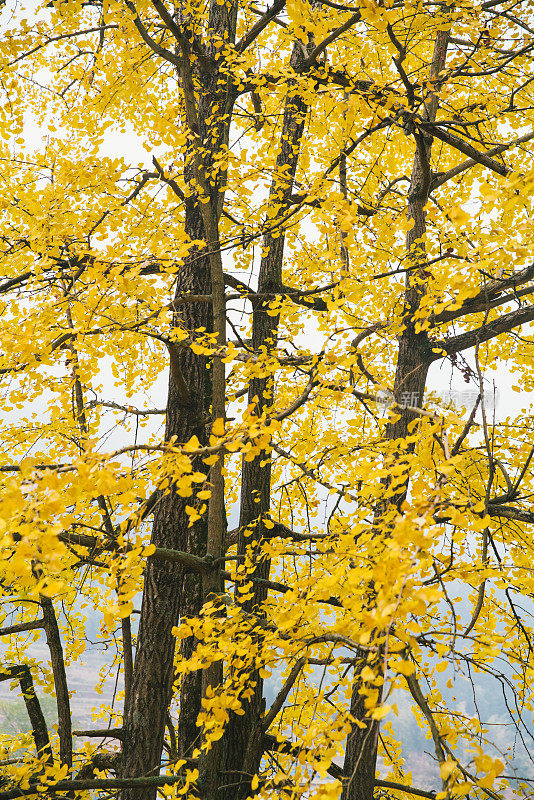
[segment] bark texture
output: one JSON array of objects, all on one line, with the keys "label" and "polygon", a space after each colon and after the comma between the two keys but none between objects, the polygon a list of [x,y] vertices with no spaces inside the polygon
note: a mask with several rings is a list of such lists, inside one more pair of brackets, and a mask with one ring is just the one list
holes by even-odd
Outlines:
[{"label": "bark texture", "polygon": [[43,625],[50,654],[55,689],[58,718],[58,728],[60,743],[60,755],[61,763],[72,767],[72,729],[69,693],[66,675],[62,643],[53,603],[48,597],[40,596],[40,602],[43,612]]},{"label": "bark texture", "polygon": [[[184,572],[180,564],[152,559],[147,564],[129,706],[125,715],[121,769],[124,776],[140,776],[158,773],[162,752],[166,713],[170,702],[174,676],[175,638],[171,632],[183,614],[196,613],[200,601],[198,576],[188,575],[184,593]],[[165,439],[175,436],[179,442],[187,442],[193,435],[204,443],[210,395],[209,374],[205,358],[194,354],[188,347],[174,353],[189,390],[189,402],[185,402],[175,377],[170,371]],[[156,546],[203,554],[202,549],[206,536],[206,525],[203,520],[188,528],[189,518],[185,510],[190,498],[181,497],[174,484],[160,491],[155,510],[151,541]],[[205,257],[194,251],[178,273],[177,293],[210,294],[209,273]],[[182,687],[181,706],[184,712],[180,719],[179,734],[180,748],[185,754],[192,747],[199,730],[194,727],[197,700],[194,674]],[[209,330],[209,304],[196,303],[184,306],[177,322],[191,331],[203,326]],[[156,794],[156,786],[126,789],[122,796],[128,800],[152,800]],[[192,207],[187,214],[188,234],[197,236],[201,228],[198,209]],[[183,655],[190,654],[192,643],[186,642]],[[182,606],[182,596],[187,599]]]},{"label": "bark texture", "polygon": [[[125,712],[121,775],[131,777],[153,775],[159,773],[167,713],[173,689],[175,642],[172,629],[183,616],[197,616],[203,601],[202,584],[199,575],[186,574],[179,564],[152,559],[147,565],[129,705]],[[197,130],[192,131],[191,143],[185,157],[184,177],[192,192],[185,209],[185,231],[190,240],[207,240],[196,185],[199,151],[203,170],[209,171],[215,154],[228,139],[228,122],[222,110],[230,112],[234,97],[231,85],[221,78],[213,61],[222,40],[235,37],[236,8],[212,3],[209,22],[210,34],[205,61],[196,67],[197,90],[189,100],[195,106]],[[171,345],[165,439],[186,442],[195,435],[203,445],[211,428],[211,374],[209,358]],[[191,499],[181,497],[174,484],[160,492],[156,505],[151,541],[155,546],[185,551],[201,556],[207,553],[207,523],[204,518],[189,527],[189,517],[184,509]],[[180,756],[190,755],[198,743],[199,731],[196,720],[201,707],[202,677],[201,672],[194,672],[182,678],[180,690],[180,714],[177,733],[177,748]],[[176,276],[176,299],[186,295],[211,295],[210,259],[206,247],[194,246]],[[209,302],[192,302],[181,304],[173,322],[194,335],[198,328],[213,331],[213,308]],[[123,800],[155,800],[157,786],[140,786],[123,790]],[[224,172],[210,187],[212,208],[221,211],[225,180]],[[187,41],[193,38],[188,29],[187,18],[177,6],[174,17]],[[188,638],[181,643],[181,655],[186,658],[193,653],[195,641]],[[182,70],[181,79],[186,93],[191,90],[192,84]],[[206,470],[201,462],[193,465],[193,469]],[[172,22],[161,17],[172,30]]]},{"label": "bark texture", "polygon": [[[29,666],[21,665],[4,668],[4,671],[0,672],[0,681],[7,680],[14,677],[18,679],[30,721],[37,754],[41,757],[45,756],[46,763],[50,765],[54,762],[53,754],[51,749],[48,730],[45,718],[38,698],[36,694],[31,673]],[[0,785],[2,785],[1,778]]]}]

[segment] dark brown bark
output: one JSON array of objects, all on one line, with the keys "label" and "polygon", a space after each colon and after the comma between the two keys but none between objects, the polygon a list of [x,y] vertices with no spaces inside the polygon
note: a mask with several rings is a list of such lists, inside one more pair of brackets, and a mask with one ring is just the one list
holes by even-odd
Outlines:
[{"label": "dark brown bark", "polygon": [[40,703],[36,695],[31,674],[30,669],[27,665],[19,665],[11,667],[5,668],[0,673],[0,681],[15,677],[19,680],[22,693],[32,728],[32,732],[38,756],[42,757],[44,754],[47,764],[53,764],[53,758],[46,721],[42,711]]},{"label": "dark brown bark", "polygon": [[449,355],[461,352],[474,347],[504,333],[509,332],[521,326],[534,320],[534,306],[526,306],[510,312],[475,329],[446,339],[433,342],[433,347],[442,349]]},{"label": "dark brown bark", "polygon": [[44,621],[41,619],[32,622],[22,623],[12,625],[0,628],[0,636],[5,636],[20,632],[38,629],[44,627]]},{"label": "dark brown bark", "polygon": [[345,780],[343,788],[343,798],[352,798],[362,800],[373,797],[369,792],[369,786],[374,791],[376,766],[378,749],[379,722],[368,718],[364,703],[365,697],[359,694],[359,685],[355,685],[352,695],[350,712],[353,717],[365,725],[365,728],[354,725],[347,739],[343,772]]},{"label": "dark brown bark", "polygon": [[124,667],[124,708],[127,709],[130,703],[131,690],[131,686],[133,670],[132,640],[131,629],[131,619],[129,616],[121,620]]},{"label": "dark brown bark", "polygon": [[116,773],[120,762],[120,753],[109,752],[97,753],[92,754],[90,761],[84,764],[76,776],[75,780],[93,779],[95,771],[111,771]]},{"label": "dark brown bark", "polygon": [[[231,715],[225,736],[225,752],[224,787],[216,796],[222,800],[236,800],[250,794],[250,782],[248,778],[258,771],[263,749],[262,717],[264,710],[263,681],[257,670],[252,670],[248,680],[255,683],[254,694],[244,705],[245,715]],[[263,523],[270,510],[271,488],[271,461],[263,453],[251,461],[242,461],[238,554],[243,555],[252,549],[260,556],[262,539],[270,537]],[[286,102],[275,172],[277,176],[284,175],[284,179],[275,178],[270,191],[270,202],[278,207],[281,216],[289,208],[300,151],[300,145],[308,109],[302,98],[289,96]],[[264,255],[261,261],[257,293],[262,294],[276,293],[282,286],[282,271],[285,237],[283,233],[275,237],[268,233],[264,239]],[[264,346],[268,350],[276,348],[279,317],[268,315],[268,302],[256,301],[253,309],[252,345],[255,352]],[[253,378],[249,384],[248,402],[255,405],[255,412],[259,417],[273,402],[272,378]],[[240,602],[246,611],[257,610],[267,597],[267,584],[255,584],[253,597],[242,603],[236,590],[236,602]],[[270,572],[270,560],[259,559],[253,576],[267,582]],[[291,58],[291,66],[296,70],[304,58],[302,45],[296,43]]]},{"label": "dark brown bark", "polygon": [[[200,730],[195,723],[201,708],[202,684],[202,672],[198,670],[184,675],[181,680],[180,693],[180,711],[177,730],[177,748],[180,756],[190,757],[200,741]],[[182,616],[187,617],[194,616],[201,607],[203,597],[201,575],[187,574],[184,578],[184,586],[182,610]],[[191,658],[197,642],[192,636],[181,642],[180,654],[183,659]],[[190,552],[195,548],[205,550],[205,540],[207,536],[207,528],[203,526],[202,535],[189,540]]]},{"label": "dark brown bark", "polygon": [[[124,789],[123,800],[152,800],[167,778],[158,777],[165,726],[171,731],[171,756],[191,756],[203,737],[196,723],[206,685],[216,685],[218,671],[195,671],[182,677],[177,737],[168,711],[173,689],[174,627],[183,616],[197,616],[209,592],[219,592],[229,575],[219,562],[225,525],[223,470],[212,468],[209,478],[218,494],[207,519],[190,526],[185,507],[193,501],[181,497],[175,486],[162,487],[145,503],[143,515],[156,508],[151,539],[158,551],[147,563],[135,667],[132,663],[130,620],[122,621],[125,677],[124,729],[106,732],[123,743],[121,777],[115,781],[61,781],[60,789]],[[476,163],[505,176],[510,170],[494,158],[509,145],[499,145],[483,154],[436,121],[437,98],[430,94],[421,110],[420,94],[430,90],[417,70],[417,85],[411,85],[402,65],[407,50],[400,45],[395,61],[406,90],[407,106],[397,104],[398,93],[349,76],[348,65],[339,71],[330,70],[325,48],[361,18],[358,10],[316,46],[295,46],[291,65],[298,75],[317,67],[316,86],[334,84],[387,105],[392,115],[361,135],[403,122],[417,147],[410,184],[407,215],[414,223],[407,240],[408,261],[403,330],[399,337],[394,392],[401,414],[386,429],[386,440],[397,441],[398,460],[413,452],[414,445],[405,441],[419,415],[403,406],[422,406],[428,368],[438,347],[450,356],[534,319],[534,307],[522,308],[467,333],[434,340],[417,328],[416,318],[426,281],[425,207],[430,191]],[[128,200],[137,195],[150,177],[165,181],[185,206],[185,231],[191,239],[206,241],[207,247],[194,248],[176,276],[175,322],[193,334],[198,328],[222,333],[218,343],[224,343],[224,292],[217,223],[222,212],[226,174],[209,175],[214,156],[228,141],[229,122],[234,94],[228,74],[221,75],[217,42],[234,40],[237,6],[210,0],[207,44],[200,42],[179,6],[172,14],[161,0],[152,0],[142,14],[158,14],[157,25],[147,27],[162,42],[162,23],[174,37],[170,51],[155,41],[136,15],[134,21],[142,40],[156,56],[177,68],[184,96],[190,139],[184,171],[187,193],[165,176],[156,159],[157,173],[146,173]],[[304,663],[302,658],[265,716],[262,679],[254,669],[247,677],[256,686],[242,716],[231,716],[224,739],[211,750],[199,783],[202,800],[240,800],[251,792],[248,776],[258,771],[269,728],[282,709]],[[224,417],[224,369],[218,356],[212,361],[169,343],[169,387],[165,438],[181,443],[195,436],[204,445],[213,417]],[[259,616],[268,590],[289,591],[289,587],[269,580],[270,563],[262,558],[262,541],[274,534],[264,529],[271,498],[271,465],[264,453],[251,462],[243,461],[238,556],[256,550],[253,597],[241,603],[243,610]],[[407,792],[410,788],[375,778],[379,725],[368,717],[357,668],[350,710],[357,722],[348,736],[344,769],[331,765],[329,774],[344,781],[343,800],[371,800],[376,786]],[[284,235],[264,237],[265,254],[261,262],[258,291],[247,295],[253,304],[252,348],[276,349],[279,319],[268,314],[268,300],[285,293],[309,309],[328,310],[324,301],[302,299],[317,290],[298,292],[283,284]],[[286,100],[280,149],[270,199],[281,218],[291,205],[321,206],[322,200],[292,192],[307,107],[300,98],[292,96]],[[69,702],[60,636],[52,602],[43,597],[44,621],[52,659],[60,720],[61,760],[69,765],[72,757]],[[444,311],[428,321],[434,326],[496,306],[533,290],[515,291],[520,281],[530,281],[534,274],[532,266],[510,279],[496,282],[458,309]],[[38,749],[52,758],[46,728],[27,668],[20,667],[20,678]],[[430,162],[433,136],[469,157],[467,162],[433,177]],[[247,397],[259,416],[274,402],[272,380],[254,378]],[[384,496],[375,510],[376,528],[386,513],[402,511],[409,474],[393,499],[388,493],[390,482],[383,480]],[[242,53],[283,8],[285,0],[274,0],[274,4],[239,42],[234,52]],[[448,32],[438,32],[430,73],[435,86],[446,59]],[[114,531],[103,496],[99,498],[107,536],[100,550],[115,550]],[[359,144],[355,139],[339,158],[340,184],[347,201],[347,158]],[[82,384],[77,377],[74,384],[78,423],[83,433],[86,429]],[[525,521],[533,521],[523,509],[489,507],[488,513]],[[119,763],[106,754],[95,758],[78,777],[88,777],[99,764],[105,769]],[[92,549],[93,536],[68,532],[59,535],[62,540]],[[49,348],[51,353],[75,338],[72,331],[56,338]],[[181,657],[188,660],[197,644],[193,638],[181,643]],[[0,293],[25,281],[31,272],[1,284]],[[38,622],[3,628],[4,634],[40,627]],[[209,196],[208,215],[196,196],[198,186]],[[375,207],[355,206],[359,214],[371,216],[380,210],[380,202]],[[250,84],[256,116],[262,113],[260,96]],[[511,488],[506,496],[487,501],[494,504],[518,499]],[[290,744],[275,749],[294,756],[299,749]],[[343,244],[344,275],[349,273],[347,250]],[[309,478],[317,477],[305,465],[295,462]],[[370,607],[375,602],[373,585],[366,595]],[[499,294],[507,285],[512,293],[507,298]],[[318,601],[343,606],[338,599]],[[213,253],[220,259],[215,276]],[[126,6],[135,13],[135,3],[125,0]],[[192,468],[206,470],[201,459]],[[410,790],[426,798],[433,793]],[[215,558],[220,569],[209,569]],[[19,796],[9,791],[0,798]],[[363,400],[369,395],[353,390]],[[2,466],[7,472],[20,467]]]},{"label": "dark brown bark", "polygon": [[[125,716],[121,773],[125,778],[159,773],[165,726],[174,678],[175,639],[171,631],[182,616],[193,616],[199,613],[203,600],[201,576],[194,574],[185,575],[180,563],[150,559],[146,569],[137,648],[133,672],[130,705]],[[222,81],[212,59],[216,53],[216,34],[234,39],[236,9],[214,3],[211,7],[209,23],[211,34],[197,73],[199,92],[194,95],[188,51],[192,41],[185,17],[177,7],[174,23],[160,2],[154,6],[182,47],[182,83],[186,100],[186,114],[192,137],[184,168],[185,181],[191,186],[198,176],[199,164],[195,151],[199,138],[203,144],[201,169],[209,171],[213,157],[228,140],[228,122],[223,115],[230,112],[234,97],[232,87]],[[202,445],[211,426],[211,372],[208,359],[185,348],[170,348],[174,366],[170,371],[165,438],[185,442],[195,435]],[[158,547],[181,550],[199,556],[207,554],[207,521],[203,518],[190,527],[185,507],[191,504],[191,498],[182,498],[172,485],[160,493],[156,506],[151,541]],[[180,690],[180,714],[177,733],[177,746],[181,756],[191,754],[198,742],[199,732],[196,721],[201,705],[202,674],[193,671],[182,679]],[[176,275],[176,297],[212,294],[208,248],[194,247]],[[209,302],[190,302],[179,306],[174,322],[193,334],[198,328],[213,331],[213,309]],[[202,211],[193,186],[192,196],[185,204],[185,232],[191,240],[207,240]],[[157,787],[151,785],[124,789],[122,796],[125,800],[154,800]],[[220,213],[225,182],[224,172],[210,187],[211,208]],[[196,643],[189,639],[182,642],[181,656],[188,658]],[[205,466],[199,461],[192,468],[205,471]]]},{"label": "dark brown bark", "polygon": [[[93,790],[105,792],[108,797],[110,792],[115,792],[124,787],[125,791],[137,788],[151,788],[156,792],[158,787],[179,783],[183,781],[183,775],[167,775],[165,776],[153,776],[134,778],[99,778],[65,779],[57,781],[53,786],[56,792],[68,792],[70,797],[79,792]],[[41,790],[37,790],[37,785],[31,785],[25,788],[21,786],[0,792],[0,800],[15,800],[28,796],[54,796],[52,788],[48,789],[48,795],[44,795]]]},{"label": "dark brown bark", "polygon": [[[146,569],[137,647],[132,679],[131,700],[124,722],[123,754],[121,768],[123,777],[157,774],[160,765],[166,716],[174,679],[175,639],[171,631],[178,624],[180,615],[198,612],[198,577],[191,575],[188,579],[185,607],[181,604],[184,579],[184,569],[179,563],[149,559]],[[180,388],[170,373],[165,437],[167,441],[175,436],[179,442],[187,442],[193,435],[205,444],[210,397],[210,377],[205,358],[195,354],[188,348],[181,348],[177,355],[181,372],[187,382],[191,400],[189,405],[184,405]],[[185,509],[192,499],[180,497],[174,484],[160,492],[154,517],[151,542],[158,547],[181,550],[203,555],[205,551],[206,525],[202,519],[189,528],[189,518]],[[208,260],[195,249],[178,273],[176,293],[210,293]],[[179,727],[180,751],[188,752],[199,729],[191,730],[191,720],[196,718],[197,699],[194,686],[196,674],[183,683],[181,700],[184,716]],[[210,331],[210,306],[204,303],[184,305],[176,322],[191,331],[203,326]],[[186,221],[187,234],[192,238],[202,239],[203,229],[198,207],[188,209]],[[151,785],[123,791],[124,800],[152,800],[157,789]],[[194,468],[201,468],[203,464],[195,464]],[[190,642],[184,649],[189,652]]]},{"label": "dark brown bark", "polygon": [[56,616],[52,601],[47,597],[41,595],[40,602],[43,612],[43,625],[50,654],[55,689],[58,718],[58,729],[60,745],[60,755],[61,763],[72,767],[72,736],[70,702],[61,639]]}]

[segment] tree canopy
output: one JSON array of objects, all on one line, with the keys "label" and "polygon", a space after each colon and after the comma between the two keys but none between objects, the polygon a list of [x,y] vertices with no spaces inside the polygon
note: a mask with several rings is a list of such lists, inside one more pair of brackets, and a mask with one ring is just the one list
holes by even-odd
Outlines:
[{"label": "tree canopy", "polygon": [[[0,733],[0,800],[29,796],[78,797],[323,800],[517,798],[533,796],[533,419],[528,400],[534,385],[533,143],[534,139],[534,10],[528,0],[356,0],[275,0],[269,8],[250,0],[23,0],[3,5],[0,51],[0,381],[0,627],[1,679],[25,702],[31,730]],[[94,698],[96,728],[73,732],[69,668],[83,658],[94,621],[114,693],[111,705]],[[427,780],[415,780],[406,732],[408,715],[426,732]],[[435,381],[440,372],[464,382],[465,392],[440,397]],[[55,695],[58,726],[47,724],[39,697]],[[493,380],[501,403],[495,411]]]}]

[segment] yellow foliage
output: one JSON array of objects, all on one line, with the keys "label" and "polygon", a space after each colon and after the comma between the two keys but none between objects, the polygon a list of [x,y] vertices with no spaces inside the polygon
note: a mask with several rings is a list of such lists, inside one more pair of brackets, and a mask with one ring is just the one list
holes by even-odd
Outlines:
[{"label": "yellow foliage", "polygon": [[[25,665],[40,696],[55,694],[64,717],[39,756],[39,734],[0,734],[0,756],[9,791],[69,780],[93,758],[107,780],[113,771],[98,749],[75,738],[72,770],[64,720],[77,715],[67,684],[95,635],[103,663],[95,692],[107,695],[94,720],[126,731],[134,750],[153,735],[165,740],[175,781],[158,787],[164,797],[198,797],[206,766],[218,784],[246,768],[241,792],[279,800],[338,800],[342,783],[335,779],[350,733],[362,740],[376,727],[380,779],[411,787],[410,754],[403,745],[420,725],[439,759],[444,799],[488,790],[493,798],[506,798],[522,719],[532,713],[533,486],[531,393],[534,389],[533,286],[534,217],[532,12],[528,4],[323,3],[289,0],[266,12],[250,1],[181,2],[24,2],[2,9],[8,23],[0,45],[0,298],[1,459],[0,465],[0,630],[5,686],[19,694]],[[489,714],[474,701],[493,678],[506,682],[507,706]],[[136,752],[135,769],[156,777],[161,758]],[[186,759],[175,760],[175,727],[191,736]],[[274,747],[254,760],[247,736]],[[194,725],[179,698],[184,690],[199,713]],[[152,707],[171,695],[168,713]],[[493,417],[491,381],[500,393]],[[345,774],[361,769],[355,755]]]}]

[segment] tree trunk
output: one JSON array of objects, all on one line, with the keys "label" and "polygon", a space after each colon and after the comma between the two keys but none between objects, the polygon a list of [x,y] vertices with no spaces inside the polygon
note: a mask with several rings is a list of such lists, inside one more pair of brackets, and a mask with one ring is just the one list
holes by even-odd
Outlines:
[{"label": "tree trunk", "polygon": [[[244,703],[245,715],[231,714],[225,737],[225,751],[224,788],[218,793],[218,800],[235,800],[250,795],[250,779],[258,770],[263,751],[263,734],[261,722],[264,711],[263,680],[256,669],[248,675],[248,681],[255,683],[253,696]],[[267,533],[264,522],[270,511],[271,487],[271,461],[262,453],[251,461],[242,461],[238,554],[242,556],[251,550],[261,554],[261,543]],[[274,180],[270,191],[270,202],[279,208],[279,216],[283,216],[288,209],[299,158],[300,148],[308,107],[299,96],[287,97],[285,108]],[[279,292],[282,285],[282,272],[285,237],[283,232],[276,237],[269,233],[263,239],[264,254],[261,261],[257,293]],[[252,342],[254,352],[260,352],[261,348],[276,349],[279,317],[268,315],[268,301],[258,301],[253,309]],[[247,401],[255,407],[255,412],[259,417],[273,402],[273,379],[264,377],[251,379]],[[242,602],[236,589],[235,599],[246,611],[258,611],[267,596],[266,587],[256,585],[252,598]],[[269,579],[270,560],[259,560],[254,573],[255,578]],[[295,44],[291,59],[291,65],[295,70],[304,59],[302,45]]]},{"label": "tree trunk", "polygon": [[[400,336],[394,386],[395,400],[401,407],[399,419],[386,427],[386,439],[390,441],[403,440],[408,436],[410,424],[418,415],[402,406],[422,407],[428,369],[433,357],[428,335],[425,331],[416,332],[415,316],[425,289],[426,248],[425,244],[426,222],[425,207],[430,193],[431,179],[430,163],[432,139],[415,131],[416,147],[408,197],[408,219],[414,222],[407,236],[406,246],[409,260],[419,267],[408,273],[406,277],[404,330]],[[367,661],[362,657],[361,665],[355,671],[351,702],[351,714],[355,719],[347,740],[344,764],[344,783],[342,800],[373,800],[379,736],[379,722],[371,719],[364,705],[364,698],[360,693],[361,683],[360,674]],[[435,80],[444,68],[450,31],[439,30],[436,36],[429,77]],[[377,524],[392,504],[400,511],[408,489],[408,475],[404,484],[393,500],[387,498],[376,510],[375,517]],[[425,105],[423,117],[430,121],[435,120],[438,104],[437,97],[432,92]],[[413,444],[401,443],[398,454],[413,452]],[[369,588],[369,604],[373,604],[373,587]]]},{"label": "tree trunk", "polygon": [[[187,574],[177,563],[149,560],[146,567],[141,615],[129,706],[125,711],[121,775],[130,777],[157,774],[160,767],[166,716],[171,698],[174,679],[175,638],[171,632],[182,616],[197,616],[203,603],[202,585],[198,576]],[[207,357],[193,354],[191,349],[170,346],[170,370],[165,439],[186,442],[195,435],[201,444],[207,442],[207,431],[211,430],[212,372]],[[208,172],[213,163],[213,157],[228,140],[229,117],[234,99],[233,90],[227,80],[221,81],[217,70],[205,71],[199,66],[197,77],[201,89],[195,98],[198,129],[195,133],[206,145],[203,149],[203,168]],[[207,521],[204,516],[190,528],[185,506],[191,504],[191,498],[182,498],[172,484],[160,493],[156,506],[151,541],[156,546],[205,555],[207,544]],[[196,720],[201,707],[202,674],[194,671],[183,678],[181,683],[178,740],[179,756],[189,755],[198,743],[199,731]],[[189,294],[212,295],[209,248],[195,246],[176,275],[176,297]],[[207,240],[195,177],[195,149],[198,143],[193,139],[186,155],[184,176],[191,190],[191,198],[185,202],[185,231],[190,240]],[[236,9],[213,2],[210,11],[210,44],[206,52],[212,59],[221,40],[235,38]],[[213,331],[213,308],[209,302],[183,303],[173,322],[192,334],[200,328]],[[123,800],[155,800],[156,786],[123,790]],[[212,208],[221,210],[226,177],[222,172],[210,188]],[[182,642],[182,656],[188,658],[196,643],[189,639]],[[201,461],[192,467],[201,471],[204,466]],[[187,18],[181,23],[187,31]]]},{"label": "tree trunk", "polygon": [[[166,715],[170,701],[174,676],[175,639],[171,631],[184,613],[197,614],[200,602],[198,577],[189,575],[186,579],[186,603],[181,605],[185,573],[179,564],[149,559],[146,569],[141,613],[129,706],[125,712],[122,763],[122,776],[137,776],[159,774]],[[210,397],[210,377],[205,358],[194,354],[188,347],[171,351],[188,388],[189,399],[186,403],[175,371],[170,371],[165,438],[176,437],[178,442],[186,442],[194,435],[204,444]],[[179,496],[175,484],[160,492],[156,506],[151,541],[155,546],[203,554],[206,537],[206,524],[204,518],[189,528],[189,517],[184,509],[192,500]],[[176,293],[210,294],[208,261],[195,250],[179,271]],[[184,684],[181,705],[184,711],[179,727],[179,745],[182,752],[189,752],[198,731],[194,725],[200,700],[196,691],[197,676],[195,672]],[[210,308],[207,302],[183,305],[179,323],[191,332],[200,327],[210,330]],[[124,800],[152,800],[156,794],[155,786],[124,790]],[[196,207],[187,210],[187,233],[201,239],[199,212]],[[185,656],[189,653],[191,642],[184,644]]]}]

